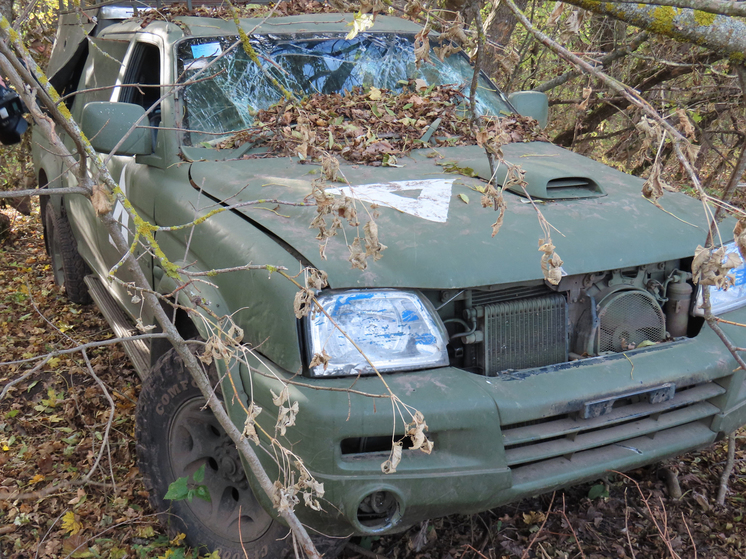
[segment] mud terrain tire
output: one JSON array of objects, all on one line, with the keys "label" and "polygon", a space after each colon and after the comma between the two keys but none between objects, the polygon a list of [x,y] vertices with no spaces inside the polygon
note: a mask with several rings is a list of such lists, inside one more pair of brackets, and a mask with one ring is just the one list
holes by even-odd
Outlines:
[{"label": "mud terrain tire", "polygon": [[84,305],[92,302],[87,286],[84,280],[85,276],[91,272],[85,262],[78,252],[76,243],[69,222],[64,214],[58,215],[51,204],[47,204],[44,214],[45,226],[45,243],[50,257],[55,283],[63,287],[69,300],[75,303]]},{"label": "mud terrain tire", "polygon": [[[158,360],[149,376],[143,383],[137,407],[136,428],[138,463],[151,504],[172,536],[181,533],[186,534],[186,543],[193,547],[212,551],[219,550],[221,559],[244,559],[241,540],[250,558],[286,558],[292,551],[292,537],[288,537],[288,528],[275,521],[261,506],[253,495],[235,447],[208,407],[204,410],[205,400],[175,350],[171,349]],[[190,502],[186,500],[174,501],[164,499],[170,484],[180,477],[190,477],[202,464],[206,465],[204,483],[209,489],[211,503],[196,497]],[[238,532],[239,507],[240,511],[241,539]]]}]

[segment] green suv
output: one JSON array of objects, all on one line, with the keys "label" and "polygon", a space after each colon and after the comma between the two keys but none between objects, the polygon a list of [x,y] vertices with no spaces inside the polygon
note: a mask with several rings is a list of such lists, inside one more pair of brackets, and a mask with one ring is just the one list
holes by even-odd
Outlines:
[{"label": "green suv", "polygon": [[[87,7],[83,24],[75,13],[63,14],[50,68],[50,80],[68,99],[71,112],[98,151],[112,153],[107,167],[141,218],[160,227],[154,234],[164,257],[136,242],[132,247],[154,290],[179,304],[173,318],[184,338],[210,340],[218,318],[242,329],[245,355],[219,367],[220,394],[237,428],[255,427],[258,453],[271,478],[287,488],[309,475],[325,489],[294,509],[329,555],[349,536],[393,533],[435,516],[482,511],[519,499],[653,462],[708,445],[746,422],[746,384],[731,355],[702,319],[691,277],[691,261],[708,228],[700,203],[680,193],[666,194],[664,211],[640,195],[643,181],[542,141],[505,143],[502,156],[525,171],[522,187],[498,172],[508,210],[498,234],[491,236],[495,214],[476,203],[494,173],[483,147],[461,144],[436,123],[414,121],[407,154],[373,166],[338,158],[337,181],[319,179],[327,171],[302,152],[277,157],[261,142],[232,140],[288,94],[345,100],[345,95],[367,95],[374,114],[378,95],[397,94],[414,83],[421,88],[452,86],[467,96],[473,73],[463,52],[416,64],[415,51],[423,42],[419,24],[380,15],[370,29],[348,39],[353,15],[325,13],[239,21],[253,48],[245,50],[232,18],[143,16],[126,6]],[[170,346],[158,339],[125,345],[144,383],[136,418],[140,469],[152,502],[174,530],[186,532],[189,543],[221,550],[222,557],[278,557],[292,548],[271,500],[259,489]],[[123,267],[110,274],[121,258],[87,197],[53,196],[41,209],[55,277],[75,303],[95,300],[119,335],[153,324]],[[516,110],[545,121],[546,97],[526,91],[507,97],[481,76],[475,105],[480,114],[511,117]],[[246,269],[217,274],[210,272],[251,263],[283,267],[300,282],[314,268],[328,273],[328,285],[313,292],[325,312],[299,310],[297,285],[278,274]],[[33,156],[40,184],[52,188],[76,185],[74,179],[37,131]],[[713,302],[732,322],[746,323],[746,274],[739,268],[733,289],[713,293]],[[556,275],[546,279],[536,241],[545,237],[535,207],[557,231],[552,236],[565,263],[554,261]],[[367,215],[377,223],[376,253],[351,267],[351,248]],[[209,499],[165,500],[170,483],[202,472]],[[113,211],[130,243],[137,232],[128,213],[118,204]],[[348,149],[366,132],[333,115],[333,125],[350,131]],[[746,346],[743,329],[723,324],[736,346]],[[320,220],[340,234],[317,238]],[[174,264],[190,282],[176,290]],[[304,136],[301,124],[287,122],[288,133]],[[320,202],[334,209],[322,216]]]}]

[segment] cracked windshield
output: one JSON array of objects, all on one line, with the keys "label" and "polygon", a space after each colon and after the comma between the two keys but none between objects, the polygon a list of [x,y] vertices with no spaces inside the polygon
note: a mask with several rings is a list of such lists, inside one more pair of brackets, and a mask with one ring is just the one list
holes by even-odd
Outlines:
[{"label": "cracked windshield", "polygon": [[[428,85],[452,85],[460,87],[465,95],[464,104],[466,109],[473,71],[466,57],[460,52],[441,61],[432,52],[431,63],[424,62],[416,68],[413,37],[388,34],[362,34],[351,40],[340,37],[311,38],[307,39],[259,37],[251,42],[259,57],[260,65],[255,64],[240,46],[234,46],[236,38],[202,38],[183,41],[178,47],[180,81],[194,81],[185,88],[183,99],[185,110],[185,127],[191,131],[185,142],[195,145],[202,143],[217,144],[225,134],[251,127],[256,111],[267,108],[283,99],[282,88],[298,97],[317,93],[328,94],[350,92],[356,87],[387,89],[397,93],[408,80],[422,80]],[[511,112],[502,95],[484,78],[480,77],[477,99],[477,109],[480,114],[493,115]]]}]

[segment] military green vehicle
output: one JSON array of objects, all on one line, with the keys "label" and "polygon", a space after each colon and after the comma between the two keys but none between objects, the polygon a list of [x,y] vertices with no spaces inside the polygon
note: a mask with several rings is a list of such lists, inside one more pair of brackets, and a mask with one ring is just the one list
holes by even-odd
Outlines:
[{"label": "military green vehicle", "polygon": [[[701,203],[682,194],[666,194],[663,211],[640,195],[643,181],[543,141],[504,144],[504,159],[522,165],[527,186],[504,192],[508,211],[498,235],[490,237],[495,215],[475,202],[492,175],[485,150],[476,145],[417,144],[393,166],[340,163],[345,182],[327,182],[327,194],[354,199],[360,213],[377,213],[378,236],[387,249],[363,271],[350,266],[349,238],[329,237],[322,260],[312,223],[318,210],[309,196],[320,167],[300,156],[273,158],[251,143],[229,148],[220,142],[251,125],[257,111],[283,100],[279,85],[297,95],[342,93],[358,87],[395,91],[413,80],[468,89],[472,71],[463,52],[416,66],[414,58],[415,22],[379,15],[373,27],[348,40],[352,14],[323,14],[240,20],[261,62],[253,63],[239,42],[234,21],[194,16],[143,19],[125,5],[88,6],[83,24],[75,13],[63,14],[50,66],[50,80],[67,98],[73,115],[98,151],[109,154],[108,167],[140,217],[163,228],[187,224],[214,208],[229,207],[195,227],[160,229],[154,235],[167,260],[192,273],[253,264],[284,266],[293,274],[311,267],[327,271],[329,284],[315,295],[327,311],[296,318],[294,300],[299,288],[278,274],[246,270],[201,277],[178,290],[160,258],[136,244],[136,257],[155,290],[179,302],[174,322],[186,338],[209,338],[203,305],[219,317],[231,317],[252,349],[242,362],[230,362],[220,393],[233,422],[242,431],[250,404],[264,408],[255,425],[282,440],[325,490],[318,512],[299,503],[295,511],[331,556],[347,536],[395,533],[432,517],[479,511],[602,476],[608,470],[628,470],[710,444],[746,422],[746,384],[730,353],[702,320],[690,275],[693,255],[708,230]],[[291,543],[273,505],[249,474],[170,346],[160,340],[125,344],[143,383],[137,416],[138,460],[151,501],[174,530],[185,532],[189,543],[219,550],[224,557],[278,557],[290,552]],[[120,257],[86,197],[54,195],[42,207],[45,236],[57,281],[75,303],[94,299],[119,335],[153,323],[122,268],[108,276]],[[536,93],[501,94],[483,75],[476,104],[483,114],[509,115],[516,111],[546,121],[546,97]],[[37,131],[33,156],[39,183],[51,188],[75,185],[75,180]],[[556,230],[552,237],[564,261],[555,282],[546,281],[536,243],[544,235],[529,196]],[[738,268],[734,289],[712,292],[716,309],[735,322],[746,323],[746,274]],[[170,483],[194,475],[203,465],[210,500],[165,500]],[[271,477],[282,481],[289,465],[261,432],[257,451]],[[413,417],[394,407],[382,379],[409,411],[418,410],[427,424],[427,454],[408,432]],[[272,401],[286,386],[286,407],[298,403],[295,422],[282,437],[275,429],[277,405]],[[119,204],[113,211],[130,242],[136,229]],[[746,346],[743,330],[723,325],[737,346]],[[303,205],[244,204],[261,199],[307,202]],[[399,465],[390,462],[394,450],[402,451]]]}]

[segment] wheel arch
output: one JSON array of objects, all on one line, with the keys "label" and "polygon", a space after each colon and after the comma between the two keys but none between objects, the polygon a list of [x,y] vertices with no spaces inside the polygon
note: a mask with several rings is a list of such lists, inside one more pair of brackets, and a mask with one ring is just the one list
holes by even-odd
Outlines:
[{"label": "wheel arch", "polygon": [[[218,289],[207,284],[201,284],[198,291],[192,283],[180,288],[176,281],[165,273],[162,268],[158,266],[154,267],[155,284],[154,289],[161,297],[161,305],[166,314],[172,317],[172,322],[184,339],[191,339],[200,338],[207,341],[211,334],[208,324],[216,322],[210,312],[217,316],[222,316],[227,314],[228,305],[220,294]],[[151,347],[151,364],[155,364],[159,358],[171,348],[171,343],[166,339],[161,338],[152,340]],[[206,308],[199,308],[198,303],[202,304]],[[157,331],[162,331],[159,326]]]}]

